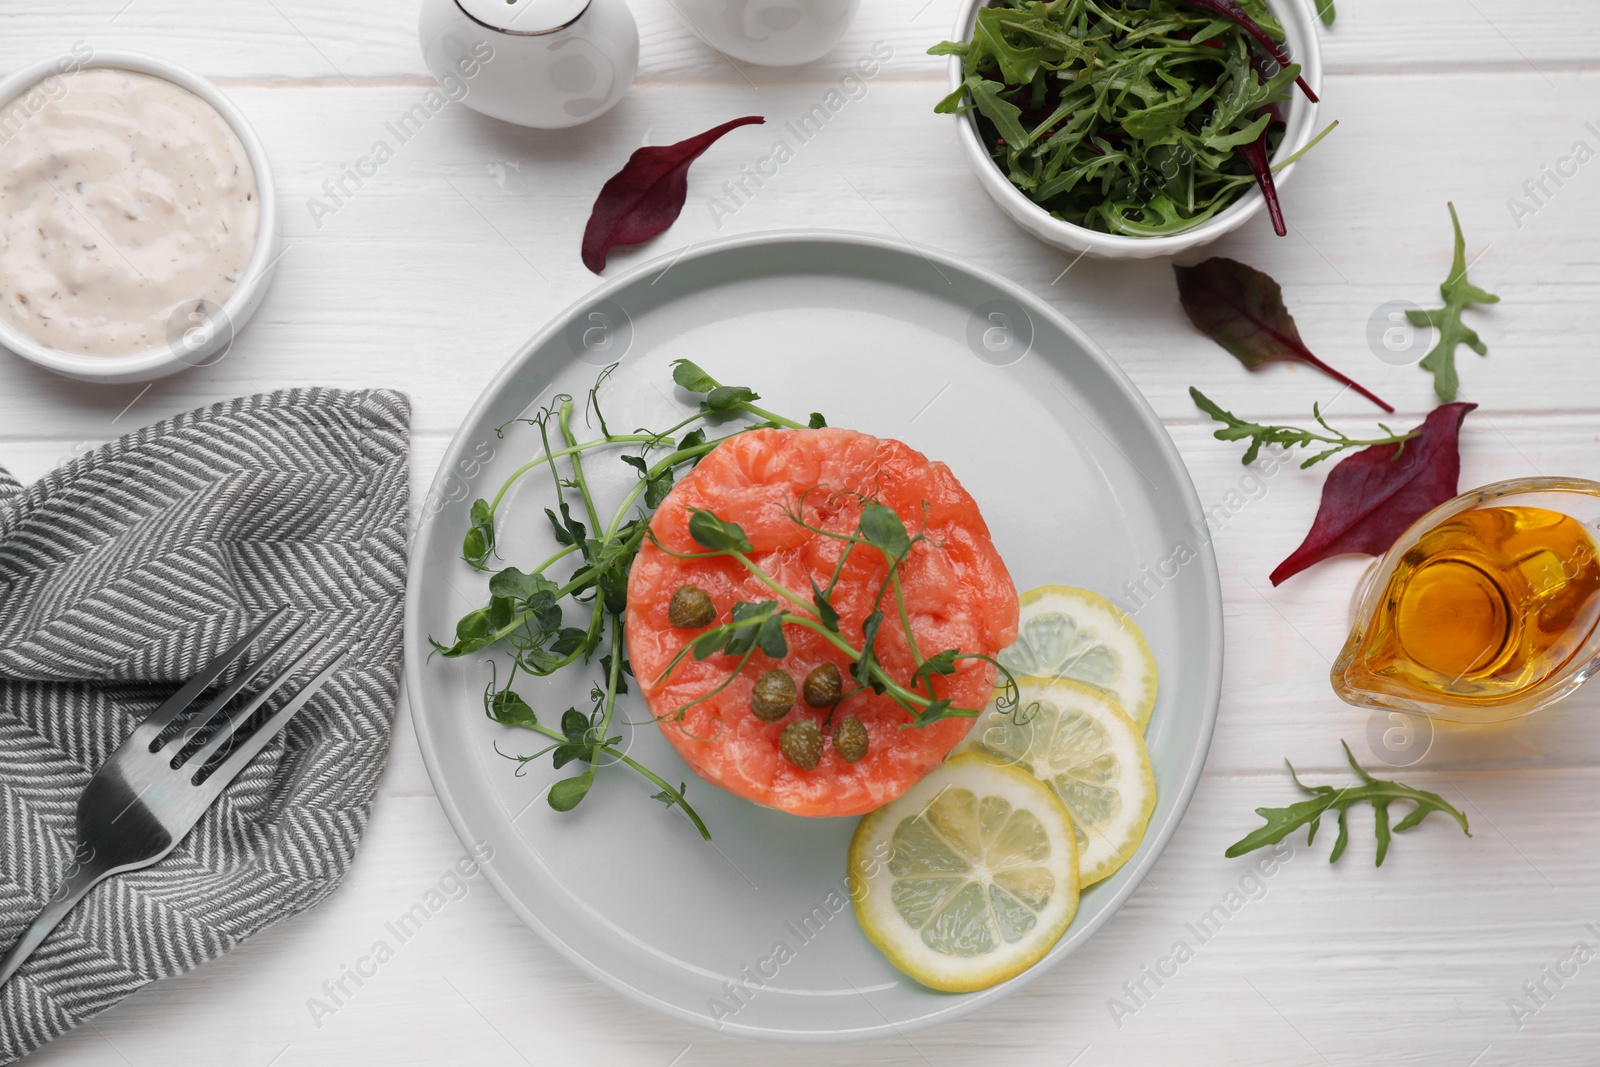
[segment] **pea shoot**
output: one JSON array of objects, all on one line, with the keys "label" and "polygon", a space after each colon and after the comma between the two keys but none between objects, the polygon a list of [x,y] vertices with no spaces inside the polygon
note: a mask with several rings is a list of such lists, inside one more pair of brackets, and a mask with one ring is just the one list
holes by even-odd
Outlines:
[{"label": "pea shoot", "polygon": [[[529,416],[513,420],[496,430],[502,438],[516,424],[536,430],[541,447],[537,456],[513,472],[492,498],[474,500],[469,509],[470,526],[463,543],[463,558],[472,568],[489,574],[487,604],[458,620],[453,643],[432,642],[438,656],[457,658],[492,649],[503,650],[511,661],[503,685],[496,667],[484,695],[484,711],[493,721],[538,733],[552,743],[533,755],[506,755],[517,762],[520,776],[531,761],[548,756],[558,771],[569,763],[583,765],[580,773],[555,781],[546,798],[553,810],[572,811],[588,794],[603,760],[627,766],[659,789],[652,798],[682,810],[705,839],[711,839],[707,826],[685,798],[685,785],[674,786],[618,749],[616,698],[627,693],[628,665],[623,638],[628,571],[647,534],[650,513],[665,499],[678,474],[725,441],[755,428],[820,428],[826,421],[816,412],[803,424],[756,405],[761,397],[749,387],[724,385],[690,360],[673,363],[673,382],[699,398],[698,410],[663,430],[613,433],[601,411],[600,392],[617,365],[604,368],[588,392],[583,413],[599,426],[601,436],[580,442],[574,428],[575,401],[564,393]],[[520,480],[538,471],[549,471],[555,504],[544,511],[558,548],[529,571],[499,564],[497,521],[508,494]],[[556,727],[544,721],[514,689],[519,675],[541,677],[597,664],[601,679],[592,686],[590,710],[566,709]],[[608,517],[600,515],[585,464],[608,452],[635,470],[639,478]],[[678,606],[683,622],[701,620],[710,601],[703,593]],[[744,420],[727,434],[709,435],[734,420]],[[763,649],[774,647],[769,634]]]}]

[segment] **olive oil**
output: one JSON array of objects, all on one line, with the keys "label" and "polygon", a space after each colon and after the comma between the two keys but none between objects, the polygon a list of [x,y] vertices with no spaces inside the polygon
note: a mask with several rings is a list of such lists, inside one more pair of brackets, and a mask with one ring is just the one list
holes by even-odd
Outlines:
[{"label": "olive oil", "polygon": [[1396,563],[1369,624],[1335,670],[1336,688],[1383,692],[1420,701],[1475,704],[1508,702],[1558,675],[1587,641],[1600,618],[1600,553],[1584,525],[1569,515],[1534,506],[1487,506],[1456,513],[1422,536]]}]

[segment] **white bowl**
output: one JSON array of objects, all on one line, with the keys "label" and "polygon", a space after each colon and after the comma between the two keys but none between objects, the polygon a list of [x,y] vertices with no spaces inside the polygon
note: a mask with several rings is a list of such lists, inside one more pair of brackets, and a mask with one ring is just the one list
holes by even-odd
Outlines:
[{"label": "white bowl", "polygon": [[[975,115],[958,115],[958,135],[963,152],[986,191],[1012,220],[1042,241],[1072,251],[1110,258],[1149,258],[1174,255],[1217,239],[1240,226],[1264,208],[1265,200],[1258,188],[1253,188],[1212,218],[1178,234],[1156,237],[1132,237],[1105,233],[1060,220],[1032,201],[1013,184],[990,157],[979,136]],[[1287,56],[1301,64],[1303,79],[1320,98],[1322,79],[1320,44],[1309,5],[1297,0],[1267,0],[1267,6],[1283,26]],[[1274,159],[1284,159],[1303,148],[1313,138],[1318,107],[1296,87],[1285,106],[1286,131]],[[964,0],[950,39],[970,41],[978,9],[988,6],[987,0]],[[964,81],[961,56],[951,56],[949,62],[951,91],[958,89]],[[1276,187],[1281,191],[1297,163],[1274,174]]]},{"label": "white bowl", "polygon": [[169,344],[121,356],[90,355],[60,351],[32,340],[0,317],[0,346],[51,371],[77,380],[110,384],[149,381],[213,362],[225,356],[236,335],[256,309],[268,288],[277,258],[278,221],[275,191],[266,151],[242,112],[212,83],[168,61],[137,53],[95,50],[88,58],[66,56],[41,60],[0,80],[0,108],[44,78],[83,69],[110,68],[145,74],[164,79],[194,94],[218,112],[234,131],[245,150],[255,175],[259,215],[256,245],[244,275],[220,310],[206,321],[198,322]]}]

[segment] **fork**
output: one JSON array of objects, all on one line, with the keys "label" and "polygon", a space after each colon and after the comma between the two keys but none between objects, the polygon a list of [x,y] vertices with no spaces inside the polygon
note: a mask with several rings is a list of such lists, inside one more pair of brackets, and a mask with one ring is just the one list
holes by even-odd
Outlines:
[{"label": "fork", "polygon": [[113,875],[149,867],[170,854],[239,773],[299,712],[346,658],[342,651],[294,696],[235,747],[231,744],[240,730],[282,686],[326,646],[326,639],[313,643],[282,672],[230,714],[226,709],[303,627],[297,623],[175,732],[172,727],[287,609],[280,607],[213,661],[140,724],[92,777],[80,798],[76,818],[77,845],[61,886],[0,962],[0,986],[10,978],[93,886]]}]

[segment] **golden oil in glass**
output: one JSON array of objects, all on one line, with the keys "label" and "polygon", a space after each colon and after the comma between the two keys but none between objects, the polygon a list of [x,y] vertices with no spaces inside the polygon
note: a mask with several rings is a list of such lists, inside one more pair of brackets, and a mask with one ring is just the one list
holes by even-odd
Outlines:
[{"label": "golden oil in glass", "polygon": [[1519,699],[1550,689],[1591,645],[1600,613],[1600,553],[1584,524],[1567,513],[1536,506],[1507,504],[1470,508],[1449,515],[1408,546],[1399,543],[1376,600],[1369,591],[1367,610],[1334,670],[1334,683],[1341,696],[1354,703],[1406,707],[1454,718],[1491,720],[1497,707],[1517,715],[1533,708],[1515,708]]}]

